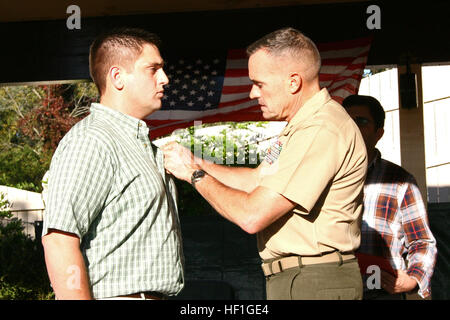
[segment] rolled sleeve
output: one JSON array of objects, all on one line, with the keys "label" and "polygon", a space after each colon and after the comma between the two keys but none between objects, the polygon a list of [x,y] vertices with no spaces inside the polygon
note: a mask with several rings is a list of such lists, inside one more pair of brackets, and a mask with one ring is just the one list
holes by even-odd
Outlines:
[{"label": "rolled sleeve", "polygon": [[430,230],[426,212],[419,189],[414,183],[409,183],[407,188],[400,208],[401,212],[403,231],[405,235],[405,247],[407,251],[408,270],[407,271],[408,275],[416,279],[419,285],[419,294],[425,298],[430,295],[430,283],[434,268],[437,252],[435,239]]}]

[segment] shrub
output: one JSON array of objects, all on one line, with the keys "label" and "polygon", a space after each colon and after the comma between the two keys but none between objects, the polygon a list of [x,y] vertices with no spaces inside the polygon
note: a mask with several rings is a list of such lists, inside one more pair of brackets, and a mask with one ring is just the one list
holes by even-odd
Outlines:
[{"label": "shrub", "polygon": [[28,235],[24,234],[24,227],[22,221],[16,218],[9,219],[8,203],[3,194],[0,194],[0,299],[25,300],[38,299],[50,299],[54,296],[50,287],[45,265],[43,253],[39,240],[34,240]]}]

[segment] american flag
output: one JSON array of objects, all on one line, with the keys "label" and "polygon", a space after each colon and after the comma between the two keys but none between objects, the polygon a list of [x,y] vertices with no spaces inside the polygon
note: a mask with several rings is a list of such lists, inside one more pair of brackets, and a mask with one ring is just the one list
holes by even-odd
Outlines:
[{"label": "american flag", "polygon": [[[184,128],[194,125],[194,121],[201,121],[205,123],[233,121],[263,121],[262,114],[256,100],[250,100],[249,95],[252,83],[248,77],[248,59],[244,50],[240,49],[229,50],[226,57],[208,57],[169,59],[165,67],[170,83],[165,86],[162,108],[149,116],[146,120],[150,127],[151,137],[153,139],[169,134],[177,129]],[[317,44],[322,60],[322,67],[320,73],[320,85],[327,88],[333,98],[340,103],[348,95],[357,93],[370,49],[371,37],[347,41]]]}]

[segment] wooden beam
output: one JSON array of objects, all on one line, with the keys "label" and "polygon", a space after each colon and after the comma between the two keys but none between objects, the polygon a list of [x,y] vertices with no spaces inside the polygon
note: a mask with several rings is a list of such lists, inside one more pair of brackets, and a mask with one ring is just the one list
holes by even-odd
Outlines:
[{"label": "wooden beam", "polygon": [[[409,65],[411,72],[415,73],[417,77],[417,108],[408,109],[403,106],[400,97],[399,100],[400,144],[401,152],[401,166],[415,177],[425,203],[427,203],[426,170],[425,159],[424,125],[423,116],[423,105],[422,82],[422,74],[421,69],[422,65],[417,63]],[[400,74],[405,74],[407,70],[406,66],[398,66],[398,78],[400,79]]]},{"label": "wooden beam", "polygon": [[79,0],[75,1],[69,0],[61,0],[57,1],[49,0],[23,0],[19,1],[4,1],[0,2],[0,22],[29,21],[67,19],[68,15],[65,10],[71,5],[74,4],[80,7],[83,18],[90,17],[118,16],[125,15],[168,13],[181,12],[213,11],[245,9],[246,8],[265,8],[286,6],[309,5],[316,5],[359,2],[366,2],[366,0],[254,0],[169,0],[154,0],[150,1],[134,0],[121,1],[119,0]]}]

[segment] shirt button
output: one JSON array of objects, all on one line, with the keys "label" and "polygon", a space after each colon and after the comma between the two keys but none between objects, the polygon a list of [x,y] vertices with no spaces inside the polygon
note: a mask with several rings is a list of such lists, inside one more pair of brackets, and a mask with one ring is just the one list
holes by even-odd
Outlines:
[{"label": "shirt button", "polygon": [[144,144],[144,147],[147,148],[147,144]]}]

